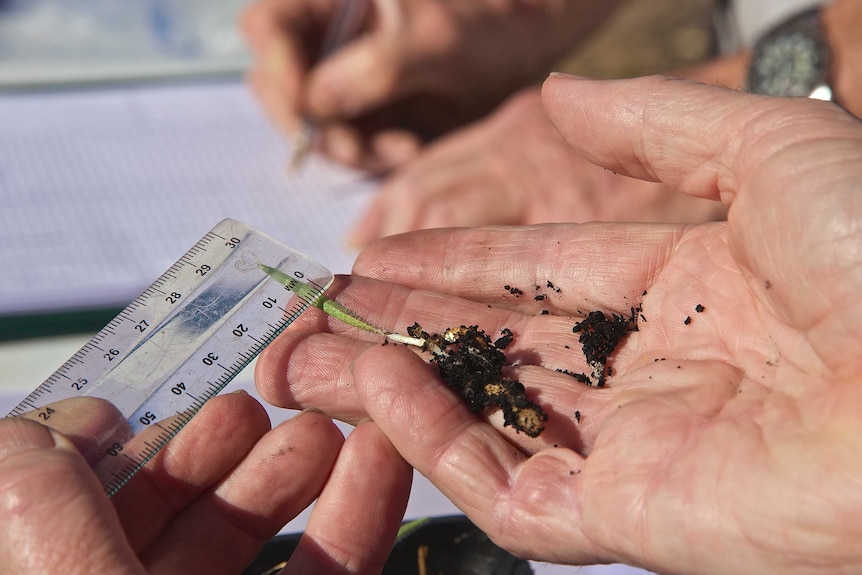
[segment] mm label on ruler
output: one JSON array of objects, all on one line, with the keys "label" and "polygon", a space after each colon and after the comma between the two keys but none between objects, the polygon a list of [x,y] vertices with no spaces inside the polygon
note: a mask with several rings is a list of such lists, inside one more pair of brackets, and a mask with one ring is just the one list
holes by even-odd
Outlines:
[{"label": "mm label on ruler", "polygon": [[[27,416],[68,435],[92,438],[95,443],[87,448],[87,458],[108,494],[113,495],[197,413],[207,400],[219,393],[270,342],[318,298],[332,282],[333,274],[315,261],[249,226],[228,218],[217,225],[11,412],[9,416]],[[269,278],[259,265],[268,265],[309,286],[313,295],[301,297]]]}]

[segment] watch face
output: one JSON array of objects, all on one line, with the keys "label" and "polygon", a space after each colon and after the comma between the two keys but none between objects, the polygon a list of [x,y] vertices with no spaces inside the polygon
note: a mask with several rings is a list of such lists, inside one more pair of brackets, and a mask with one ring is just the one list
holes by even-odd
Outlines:
[{"label": "watch face", "polygon": [[776,96],[809,97],[818,87],[826,84],[829,59],[828,49],[822,36],[808,15],[808,20],[796,22],[797,26],[782,30],[777,30],[762,40],[755,46],[752,63],[749,72],[749,88],[752,92]]}]

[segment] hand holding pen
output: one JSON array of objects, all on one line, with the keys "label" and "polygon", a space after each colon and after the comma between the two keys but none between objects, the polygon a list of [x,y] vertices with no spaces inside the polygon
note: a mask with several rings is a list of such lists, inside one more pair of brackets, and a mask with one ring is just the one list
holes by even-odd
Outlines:
[{"label": "hand holding pen", "polygon": [[[582,2],[501,2],[494,0],[455,2],[448,0],[381,0],[366,8],[357,29],[333,32],[339,11],[361,12],[366,1],[320,0],[254,0],[244,14],[243,26],[253,59],[249,82],[270,118],[285,134],[303,133],[303,118],[314,118],[320,132],[316,149],[334,161],[367,170],[388,171],[416,157],[426,143],[487,114],[519,87],[537,80],[568,48],[592,31],[615,1],[586,0]],[[340,38],[338,50],[323,46],[328,33]]]},{"label": "hand holding pen", "polygon": [[[330,26],[324,41],[318,58],[318,62],[326,58],[352,39],[358,34],[367,11],[368,0],[341,0],[341,4]],[[317,137],[318,131],[314,121],[305,117],[302,121],[302,130],[294,138],[294,150],[290,165],[291,171],[295,172],[301,169],[307,156]]]}]

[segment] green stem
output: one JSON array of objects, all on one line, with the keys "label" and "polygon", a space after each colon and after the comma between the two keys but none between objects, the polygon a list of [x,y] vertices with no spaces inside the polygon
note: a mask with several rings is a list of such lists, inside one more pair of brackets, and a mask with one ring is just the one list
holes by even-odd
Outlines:
[{"label": "green stem", "polygon": [[336,319],[365,331],[380,335],[393,342],[422,347],[426,345],[426,340],[386,331],[369,323],[348,309],[338,302],[315,289],[311,286],[272,267],[264,264],[258,264],[264,272],[298,296]]},{"label": "green stem", "polygon": [[404,522],[398,530],[396,538],[396,543],[397,543],[431,521],[431,517],[423,517],[410,521]]}]

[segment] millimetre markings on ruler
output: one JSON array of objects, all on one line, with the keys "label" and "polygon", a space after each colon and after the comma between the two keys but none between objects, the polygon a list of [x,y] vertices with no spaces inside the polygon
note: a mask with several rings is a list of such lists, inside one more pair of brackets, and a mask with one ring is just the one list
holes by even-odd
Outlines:
[{"label": "millimetre markings on ruler", "polygon": [[[219,223],[14,409],[8,416],[26,415],[69,435],[80,434],[95,441],[86,455],[107,493],[112,496],[189,422],[205,403],[216,395],[282,331],[303,313],[331,284],[334,275],[318,263],[246,224],[228,219]],[[312,289],[301,297],[271,279],[259,264],[273,267]]]}]

